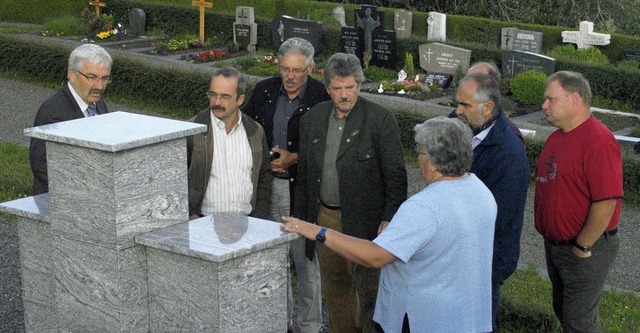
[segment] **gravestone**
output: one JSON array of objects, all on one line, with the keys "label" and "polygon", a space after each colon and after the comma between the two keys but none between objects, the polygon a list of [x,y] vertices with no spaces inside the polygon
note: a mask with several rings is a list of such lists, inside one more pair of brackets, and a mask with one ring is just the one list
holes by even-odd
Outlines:
[{"label": "gravestone", "polygon": [[146,29],[146,15],[143,10],[138,8],[133,8],[135,9],[130,10],[128,14],[129,24],[130,28],[129,32],[135,36],[144,36]]},{"label": "gravestone", "polygon": [[235,21],[233,25],[234,40],[234,44],[237,45],[240,50],[245,50],[253,53],[256,51],[257,37],[257,25],[255,22],[254,8],[245,6],[236,6],[236,12]]},{"label": "gravestone", "polygon": [[343,6],[336,6],[332,11],[332,17],[337,20],[341,27],[346,27],[347,25],[345,20],[346,16],[345,11]]},{"label": "gravestone", "polygon": [[396,10],[394,17],[394,28],[396,32],[396,37],[399,39],[407,39],[411,38],[412,28],[412,12],[404,9]]},{"label": "gravestone", "polygon": [[440,73],[430,73],[426,75],[424,82],[429,85],[435,85],[437,84],[439,88],[444,89],[448,88],[452,82],[453,76],[452,74]]},{"label": "gravestone", "polygon": [[322,35],[323,25],[322,21],[314,21],[299,19],[288,16],[281,15],[274,18],[272,22],[272,40],[274,48],[278,49],[283,42],[288,39],[294,37],[298,37],[309,41],[317,52],[322,49]]},{"label": "gravestone", "polygon": [[502,72],[505,78],[512,78],[519,74],[530,70],[534,70],[546,73],[548,75],[555,73],[555,59],[542,55],[530,52],[516,51],[505,51],[502,55]]},{"label": "gravestone", "polygon": [[639,64],[640,62],[640,50],[624,50],[623,53],[623,59],[628,60],[636,60]]},{"label": "gravestone", "polygon": [[430,12],[427,21],[428,25],[427,40],[433,42],[446,42],[446,14],[435,12]]},{"label": "gravestone", "polygon": [[579,31],[563,31],[561,34],[564,43],[572,43],[576,44],[578,49],[586,49],[591,47],[595,45],[606,45],[610,44],[610,34],[594,33],[593,30],[593,22],[585,21],[581,21],[579,25]]},{"label": "gravestone", "polygon": [[471,52],[470,50],[438,43],[431,43],[429,44],[423,44],[419,46],[420,62],[420,67],[430,73],[432,72],[437,73],[455,74],[459,65],[464,73],[469,68]]},{"label": "gravestone", "polygon": [[523,30],[513,27],[502,28],[502,50],[511,51],[509,50],[520,51],[524,51],[536,53],[541,53],[543,33],[534,31]]},{"label": "gravestone", "polygon": [[25,327],[27,332],[259,332],[285,332],[287,327],[286,286],[288,242],[299,236],[280,231],[279,223],[240,216],[210,217],[188,222],[188,201],[186,137],[206,132],[206,125],[121,112],[113,112],[101,116],[84,118],[26,129],[25,136],[46,140],[50,188],[50,192],[0,204],[0,212],[17,215],[20,249]]},{"label": "gravestone", "polygon": [[382,67],[395,68],[396,64],[396,32],[389,30],[383,30],[381,31],[374,31],[373,36],[373,52],[370,64],[375,66]]},{"label": "gravestone", "polygon": [[360,30],[355,27],[347,27],[341,27],[341,48],[343,53],[352,54],[356,55],[360,59],[362,59],[363,47],[363,42],[360,36]]}]

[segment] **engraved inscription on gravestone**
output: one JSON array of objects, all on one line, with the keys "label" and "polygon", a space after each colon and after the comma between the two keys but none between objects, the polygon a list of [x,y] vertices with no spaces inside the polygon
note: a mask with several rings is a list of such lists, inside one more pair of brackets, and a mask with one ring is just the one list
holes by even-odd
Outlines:
[{"label": "engraved inscription on gravestone", "polygon": [[133,8],[128,14],[129,23],[130,27],[129,32],[135,36],[145,36],[146,19],[146,15],[143,10],[138,8]]},{"label": "engraved inscription on gravestone", "polygon": [[255,22],[254,7],[238,6],[236,8],[236,14],[235,21],[233,25],[234,43],[238,46],[240,50],[246,50],[250,52],[256,52],[257,36],[257,25]]},{"label": "engraved inscription on gravestone", "polygon": [[359,36],[359,32],[357,28],[353,27],[341,27],[341,37],[342,53],[353,54],[361,58],[362,53],[363,51],[361,47],[362,43]]},{"label": "engraved inscription on gravestone", "polygon": [[541,53],[543,33],[534,31],[522,30],[512,27],[502,29],[502,50],[509,50],[524,51],[536,53]]},{"label": "engraved inscription on gravestone", "polygon": [[384,67],[395,68],[396,62],[396,31],[385,30],[383,31],[374,31],[373,36],[373,52],[370,64],[379,67]]},{"label": "engraved inscription on gravestone", "polygon": [[288,16],[281,15],[274,18],[272,22],[272,42],[275,49],[279,48],[282,43],[286,40],[293,37],[298,37],[306,40],[310,42],[318,53],[322,48],[322,35],[323,25],[322,21],[314,21],[298,19]]},{"label": "engraved inscription on gravestone", "polygon": [[423,44],[419,46],[420,62],[420,67],[424,69],[428,72],[455,74],[457,67],[460,66],[463,72],[469,68],[471,52],[470,50],[438,43],[431,43],[429,44]]},{"label": "engraved inscription on gravestone", "polygon": [[511,78],[519,74],[530,70],[534,70],[546,73],[548,75],[555,73],[555,59],[545,56],[529,52],[517,51],[507,51],[502,53],[502,73],[505,78]]}]

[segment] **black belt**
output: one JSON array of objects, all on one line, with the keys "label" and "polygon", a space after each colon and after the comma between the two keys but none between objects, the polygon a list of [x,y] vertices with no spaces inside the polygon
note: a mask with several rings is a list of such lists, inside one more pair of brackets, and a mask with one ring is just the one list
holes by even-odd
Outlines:
[{"label": "black belt", "polygon": [[[564,241],[559,241],[547,239],[545,237],[545,241],[550,243],[554,245],[574,245],[575,243],[575,238],[570,240]],[[616,235],[618,231],[617,228],[613,228],[615,229],[608,230],[606,231],[601,235],[599,239],[603,238],[607,238]]]},{"label": "black belt", "polygon": [[326,208],[330,210],[335,210],[340,211],[341,209],[341,207],[339,206],[334,206],[328,205],[321,201],[320,200],[321,205]]},{"label": "black belt", "polygon": [[282,173],[272,172],[272,176],[275,178],[282,179],[289,179],[290,177],[289,173],[287,172]]}]

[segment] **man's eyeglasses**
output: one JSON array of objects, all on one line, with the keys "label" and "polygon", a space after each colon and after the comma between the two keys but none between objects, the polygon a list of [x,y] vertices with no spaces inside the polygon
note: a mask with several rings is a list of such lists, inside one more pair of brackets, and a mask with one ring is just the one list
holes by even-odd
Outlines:
[{"label": "man's eyeglasses", "polygon": [[232,98],[232,96],[225,94],[220,95],[216,93],[211,91],[207,91],[206,94],[207,98],[211,100],[212,99],[218,99],[218,98],[226,102],[230,101]]},{"label": "man's eyeglasses", "polygon": [[87,75],[83,73],[80,71],[75,71],[85,77],[87,81],[88,81],[93,84],[98,83],[96,82],[100,81],[104,84],[107,84],[112,82],[112,80],[111,76],[98,77],[94,75]]},{"label": "man's eyeglasses", "polygon": [[296,75],[300,75],[304,73],[309,69],[310,65],[307,65],[306,67],[302,69],[296,68],[293,69],[284,67],[279,67],[280,73],[284,74],[288,74],[292,73]]}]

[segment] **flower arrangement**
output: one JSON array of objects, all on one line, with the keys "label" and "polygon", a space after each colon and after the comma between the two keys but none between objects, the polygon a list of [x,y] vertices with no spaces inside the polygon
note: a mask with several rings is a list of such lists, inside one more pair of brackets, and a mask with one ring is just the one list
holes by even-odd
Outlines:
[{"label": "flower arrangement", "polygon": [[112,15],[106,14],[102,14],[98,15],[93,11],[85,6],[81,14],[80,21],[84,23],[90,35],[94,35],[100,39],[104,39],[119,34],[119,30],[114,27],[114,19]]},{"label": "flower arrangement", "polygon": [[230,56],[230,52],[227,50],[223,51],[217,48],[212,49],[207,51],[198,52],[193,56],[191,58],[194,62],[199,63],[205,63],[211,61],[222,59],[226,58]]}]

